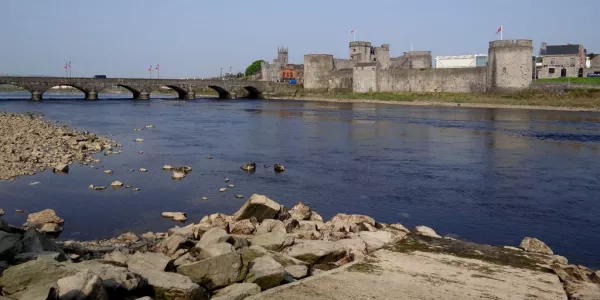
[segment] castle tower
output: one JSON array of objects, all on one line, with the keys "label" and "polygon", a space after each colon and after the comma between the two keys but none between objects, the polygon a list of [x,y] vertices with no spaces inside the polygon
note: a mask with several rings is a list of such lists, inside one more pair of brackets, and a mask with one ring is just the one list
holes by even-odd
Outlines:
[{"label": "castle tower", "polygon": [[310,90],[328,91],[329,83],[329,74],[333,71],[334,67],[334,60],[333,55],[325,54],[309,54],[304,56],[304,88]]},{"label": "castle tower", "polygon": [[533,44],[532,40],[499,40],[495,41],[491,41],[489,45],[487,73],[487,87],[488,91],[513,91],[528,88],[532,80],[532,66]]},{"label": "castle tower", "polygon": [[349,53],[350,59],[355,61],[357,63],[373,62],[372,57],[373,51],[372,46],[370,42],[362,41],[352,41],[349,45]]},{"label": "castle tower", "polygon": [[288,48],[286,47],[278,47],[278,52],[277,61],[283,65],[288,64]]},{"label": "castle tower", "polygon": [[374,56],[376,64],[377,62],[378,67],[384,69],[388,69],[390,65],[390,55],[389,44],[384,44],[380,47],[378,47],[374,48],[375,55]]}]

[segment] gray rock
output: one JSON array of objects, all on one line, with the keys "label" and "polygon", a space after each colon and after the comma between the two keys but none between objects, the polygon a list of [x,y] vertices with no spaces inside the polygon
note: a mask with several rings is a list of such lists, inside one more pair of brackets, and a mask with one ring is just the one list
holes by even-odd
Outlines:
[{"label": "gray rock", "polygon": [[553,251],[543,242],[535,238],[527,237],[525,237],[521,243],[520,246],[523,250],[530,252],[545,254],[549,255],[553,255]]},{"label": "gray rock", "polygon": [[188,240],[184,237],[179,235],[172,235],[160,242],[160,247],[164,252],[167,256],[171,256],[175,254],[175,253],[186,245],[187,241]]},{"label": "gray rock", "polygon": [[312,211],[310,216],[309,219],[310,221],[314,221],[323,222],[323,217],[322,219],[321,215],[314,211]]},{"label": "gray rock", "polygon": [[153,288],[156,299],[192,300],[202,300],[209,299],[209,295],[208,292],[197,284],[193,283],[191,279],[185,276],[178,274],[158,271],[154,270],[145,269],[143,270],[137,270],[136,273],[146,280],[151,287]]},{"label": "gray rock", "polygon": [[229,232],[229,230],[231,223],[234,223],[233,218],[232,216],[225,215],[220,213],[216,213],[203,217],[200,222],[199,225],[208,225],[211,227],[218,227],[223,229],[227,232]]},{"label": "gray rock", "polygon": [[312,212],[310,207],[307,206],[301,202],[298,202],[293,208],[289,210],[289,212],[292,218],[299,221],[308,220],[309,220]]},{"label": "gray rock", "polygon": [[284,250],[284,253],[288,255],[312,265],[317,264],[335,262],[345,257],[346,255],[345,247],[335,242],[325,241],[313,241],[305,240]]},{"label": "gray rock", "polygon": [[357,225],[361,223],[366,223],[372,226],[375,226],[376,224],[375,220],[371,217],[365,215],[361,215],[355,214],[349,215],[341,213],[339,213],[331,219],[331,222],[336,222],[334,221],[340,220],[351,225]]},{"label": "gray rock", "polygon": [[288,283],[290,283],[303,278],[307,276],[308,274],[308,267],[307,267],[303,265],[290,265],[292,266],[285,267],[284,270],[284,281]]},{"label": "gray rock", "polygon": [[227,233],[224,229],[220,228],[212,228],[203,234],[200,240],[197,244],[197,246],[204,246],[218,243],[220,238],[228,235]]},{"label": "gray rock", "polygon": [[22,252],[44,252],[48,251],[61,253],[63,256],[65,255],[61,247],[57,245],[54,241],[44,234],[32,227],[30,227],[25,233],[23,237],[22,243],[23,247]]},{"label": "gray rock", "polygon": [[295,219],[291,218],[288,219],[284,221],[284,225],[286,229],[287,233],[291,233],[299,227],[299,221]]},{"label": "gray rock", "polygon": [[127,264],[129,269],[135,272],[141,269],[147,269],[161,271],[169,271],[173,269],[173,260],[169,257],[161,253],[145,252],[146,253],[137,252],[129,258]]},{"label": "gray rock", "polygon": [[109,261],[113,261],[121,263],[127,265],[131,255],[121,250],[117,249],[112,252],[108,253],[107,253],[103,256],[103,260]]},{"label": "gray rock", "polygon": [[322,234],[318,231],[314,230],[315,231],[297,231],[293,233],[293,235],[296,239],[307,240],[318,240],[322,238]]},{"label": "gray rock", "polygon": [[277,163],[274,166],[274,171],[278,173],[283,172],[285,171],[285,167],[281,164]]},{"label": "gray rock", "polygon": [[110,296],[123,295],[131,294],[145,287],[146,283],[140,276],[128,270],[127,268],[113,265],[109,263],[97,260],[90,261],[85,261],[71,266],[81,271],[88,270],[99,276],[102,280],[105,288]]},{"label": "gray rock", "polygon": [[279,233],[268,233],[266,234],[260,235],[250,238],[250,245],[255,246],[253,245],[260,246],[268,250],[276,251],[280,251],[289,246],[293,245],[295,238],[291,235]]},{"label": "gray rock", "polygon": [[13,266],[5,270],[2,277],[0,277],[0,286],[4,295],[11,295],[22,291],[31,287],[40,286],[46,287],[46,296],[48,293],[48,288],[56,284],[56,281],[64,277],[70,276],[75,274],[78,271],[62,263],[45,260],[34,260],[19,265]]},{"label": "gray rock", "polygon": [[248,266],[251,261],[259,257],[263,256],[268,255],[268,251],[262,247],[258,246],[252,246],[250,247],[241,249],[239,252],[241,253],[242,261],[242,265],[243,263],[242,269],[240,273],[240,279],[244,279],[246,276],[248,272]]},{"label": "gray rock", "polygon": [[264,290],[280,285],[283,280],[284,274],[284,269],[282,265],[269,256],[262,256],[251,261],[248,267],[249,269],[245,282],[255,283],[260,286],[262,290]]},{"label": "gray rock", "polygon": [[253,234],[256,229],[255,225],[248,219],[244,219],[237,222],[232,225],[230,229],[230,233],[232,234],[236,234],[249,235]]},{"label": "gray rock", "polygon": [[62,248],[65,252],[70,253],[74,253],[79,255],[82,256],[89,252],[89,250],[84,246],[80,243],[73,241],[66,241],[62,243]]},{"label": "gray rock", "polygon": [[232,245],[236,250],[239,249],[244,248],[249,246],[249,244],[248,240],[245,236],[229,235],[224,235],[226,236],[221,236],[218,241],[220,243],[228,243]]},{"label": "gray rock", "polygon": [[60,163],[56,165],[55,165],[53,169],[53,172],[57,172],[68,173],[69,169],[69,165],[64,163]]},{"label": "gray rock", "polygon": [[375,232],[363,231],[365,232],[360,232],[359,237],[365,242],[368,253],[371,253],[382,248],[384,246],[394,240],[394,236],[392,233],[385,231],[379,231]]},{"label": "gray rock", "polygon": [[258,235],[264,234],[272,232],[285,233],[283,234],[287,233],[286,227],[285,225],[282,221],[273,219],[265,219],[260,225],[256,227],[256,231],[255,234]]},{"label": "gray rock", "polygon": [[20,236],[17,234],[8,233],[0,230],[0,260],[7,261],[11,261],[15,256],[21,252],[22,247],[21,243]]},{"label": "gray rock", "polygon": [[253,283],[236,283],[229,286],[215,292],[215,293],[211,300],[241,300],[245,298],[259,293],[261,289],[257,284]]},{"label": "gray rock", "polygon": [[409,230],[401,224],[397,223],[396,224],[392,224],[388,226],[388,229],[410,233],[410,230]]},{"label": "gray rock", "polygon": [[241,254],[236,252],[225,254],[215,257],[177,267],[177,273],[187,276],[194,282],[199,284],[207,288],[211,291],[228,285],[240,280],[240,274],[243,266],[242,261]]},{"label": "gray rock", "polygon": [[249,219],[254,216],[259,222],[261,222],[266,219],[273,219],[279,213],[280,209],[280,205],[274,201],[263,195],[254,194],[234,215],[234,220],[239,221],[245,219]]},{"label": "gray rock", "polygon": [[180,227],[177,226],[168,230],[168,234],[169,236],[178,235],[176,236],[181,236],[187,239],[193,239],[194,237],[194,231],[192,226]]},{"label": "gray rock", "polygon": [[55,261],[59,262],[63,262],[67,260],[67,256],[63,253],[55,252],[26,252],[18,254],[14,258],[14,262],[19,264],[33,260],[38,260],[36,259]]},{"label": "gray rock", "polygon": [[436,238],[442,238],[441,236],[436,233],[433,229],[426,226],[416,226],[415,229],[415,233],[419,235],[431,237]]},{"label": "gray rock", "polygon": [[108,295],[103,285],[102,280],[99,276],[87,270],[68,277],[63,278],[57,281],[60,300],[108,300]]},{"label": "gray rock", "polygon": [[192,226],[195,240],[200,240],[204,233],[212,229],[212,226],[208,224],[197,224]]},{"label": "gray rock", "polygon": [[352,259],[352,260],[356,260],[364,258],[367,253],[367,246],[364,240],[360,238],[355,238],[357,239],[342,239],[336,242],[339,244],[343,246],[349,254]]},{"label": "gray rock", "polygon": [[29,227],[34,227],[43,232],[53,233],[57,233],[63,230],[62,226],[65,220],[57,216],[54,210],[50,209],[47,209],[36,213],[29,214],[26,223],[22,226]]},{"label": "gray rock", "polygon": [[214,257],[228,253],[234,252],[236,250],[235,249],[231,244],[227,243],[218,243],[214,244],[210,244],[205,246],[196,246],[199,250],[199,254],[198,254],[196,259],[201,260]]},{"label": "gray rock", "polygon": [[57,286],[55,282],[50,285],[40,286],[36,285],[28,286],[26,290],[13,295],[10,295],[14,298],[3,298],[6,299],[33,300],[39,300],[58,299]]},{"label": "gray rock", "polygon": [[297,230],[302,231],[312,231],[316,230],[319,231],[323,229],[324,225],[324,223],[323,222],[315,221],[299,221],[299,225]]},{"label": "gray rock", "polygon": [[564,283],[565,291],[568,295],[568,299],[581,300],[596,300],[600,299],[600,285],[590,283],[586,282],[576,281],[568,281]]},{"label": "gray rock", "polygon": [[306,263],[302,261],[292,257],[284,253],[279,252],[269,251],[268,254],[270,256],[284,267],[284,268],[293,265],[306,265]]}]

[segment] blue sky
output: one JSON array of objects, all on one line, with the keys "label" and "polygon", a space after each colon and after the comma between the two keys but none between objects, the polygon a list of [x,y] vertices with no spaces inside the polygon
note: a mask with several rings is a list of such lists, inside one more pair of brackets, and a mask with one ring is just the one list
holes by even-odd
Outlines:
[{"label": "blue sky", "polygon": [[387,0],[304,0],[300,1],[254,0],[110,0],[94,1],[72,0],[4,0],[0,6],[0,74],[41,75],[63,75],[64,61],[72,61],[72,76],[91,76],[95,74],[105,74],[112,77],[148,77],[148,65],[161,64],[161,77],[204,77],[219,74],[221,68],[242,71],[255,59],[273,59],[280,44],[289,47],[291,62],[302,63],[303,55],[309,53],[331,53],[343,58],[348,56],[348,42],[353,38],[349,30],[356,29],[358,40],[368,40],[375,44],[390,43],[392,56],[399,56],[413,44],[414,50],[430,50],[436,55],[487,53],[488,42],[499,37],[494,34],[500,25],[504,26],[504,39],[525,38],[534,40],[536,47],[543,41],[553,44],[581,43],[591,52],[600,52],[596,14],[600,9],[600,0],[577,0],[570,2],[555,0],[505,0],[501,1],[443,0],[415,1]]}]

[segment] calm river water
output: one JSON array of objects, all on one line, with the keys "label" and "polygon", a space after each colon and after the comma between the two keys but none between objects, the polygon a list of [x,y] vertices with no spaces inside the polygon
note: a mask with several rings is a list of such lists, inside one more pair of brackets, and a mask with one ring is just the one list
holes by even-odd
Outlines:
[{"label": "calm river water", "polygon": [[[233,194],[264,194],[289,207],[301,200],[328,219],[338,212],[367,214],[384,223],[400,222],[406,226],[428,225],[441,234],[476,242],[500,245],[517,245],[524,236],[534,236],[544,241],[558,254],[567,256],[572,262],[600,268],[600,113],[502,109],[444,108],[292,101],[226,100],[199,99],[192,101],[161,99],[138,101],[128,99],[76,100],[69,96],[56,95],[43,102],[12,100],[17,93],[3,93],[0,110],[14,112],[41,112],[50,120],[57,120],[72,127],[111,136],[124,146],[122,154],[103,157],[95,170],[85,166],[73,166],[69,175],[58,175],[47,172],[9,182],[0,182],[0,205],[8,214],[4,217],[9,223],[22,224],[27,216],[14,213],[17,208],[30,212],[52,207],[67,222],[61,238],[83,240],[107,237],[127,231],[163,231],[178,224],[160,217],[161,211],[185,211],[191,222],[198,222],[204,215],[216,212],[232,214],[246,199],[236,199]],[[174,181],[161,168],[164,164],[193,166],[193,171],[183,181]],[[128,189],[90,191],[88,185],[109,185],[114,179],[144,189],[138,193]],[[238,167],[248,161],[256,161],[260,166],[255,174],[246,174]],[[279,175],[261,166],[281,162],[288,169]],[[217,190],[227,186],[226,177],[236,186],[223,194]],[[135,132],[132,128],[142,128],[147,124],[154,124],[156,128]],[[142,167],[149,173],[128,172]],[[114,175],[103,174],[104,169],[113,169]],[[135,138],[145,138],[145,143],[134,143]],[[42,184],[28,185],[36,180]]]}]

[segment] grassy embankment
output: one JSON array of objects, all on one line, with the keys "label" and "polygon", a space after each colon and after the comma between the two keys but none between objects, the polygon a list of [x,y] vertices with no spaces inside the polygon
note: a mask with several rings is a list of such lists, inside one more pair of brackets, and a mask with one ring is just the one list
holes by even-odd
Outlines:
[{"label": "grassy embankment", "polygon": [[556,92],[533,90],[528,90],[512,94],[495,94],[439,93],[415,93],[411,92],[397,93],[340,93],[324,95],[315,95],[316,97],[332,99],[347,100],[371,100],[397,102],[433,102],[440,103],[473,104],[505,105],[530,106],[568,107],[579,108],[600,108],[600,89],[570,89],[563,92]]}]

